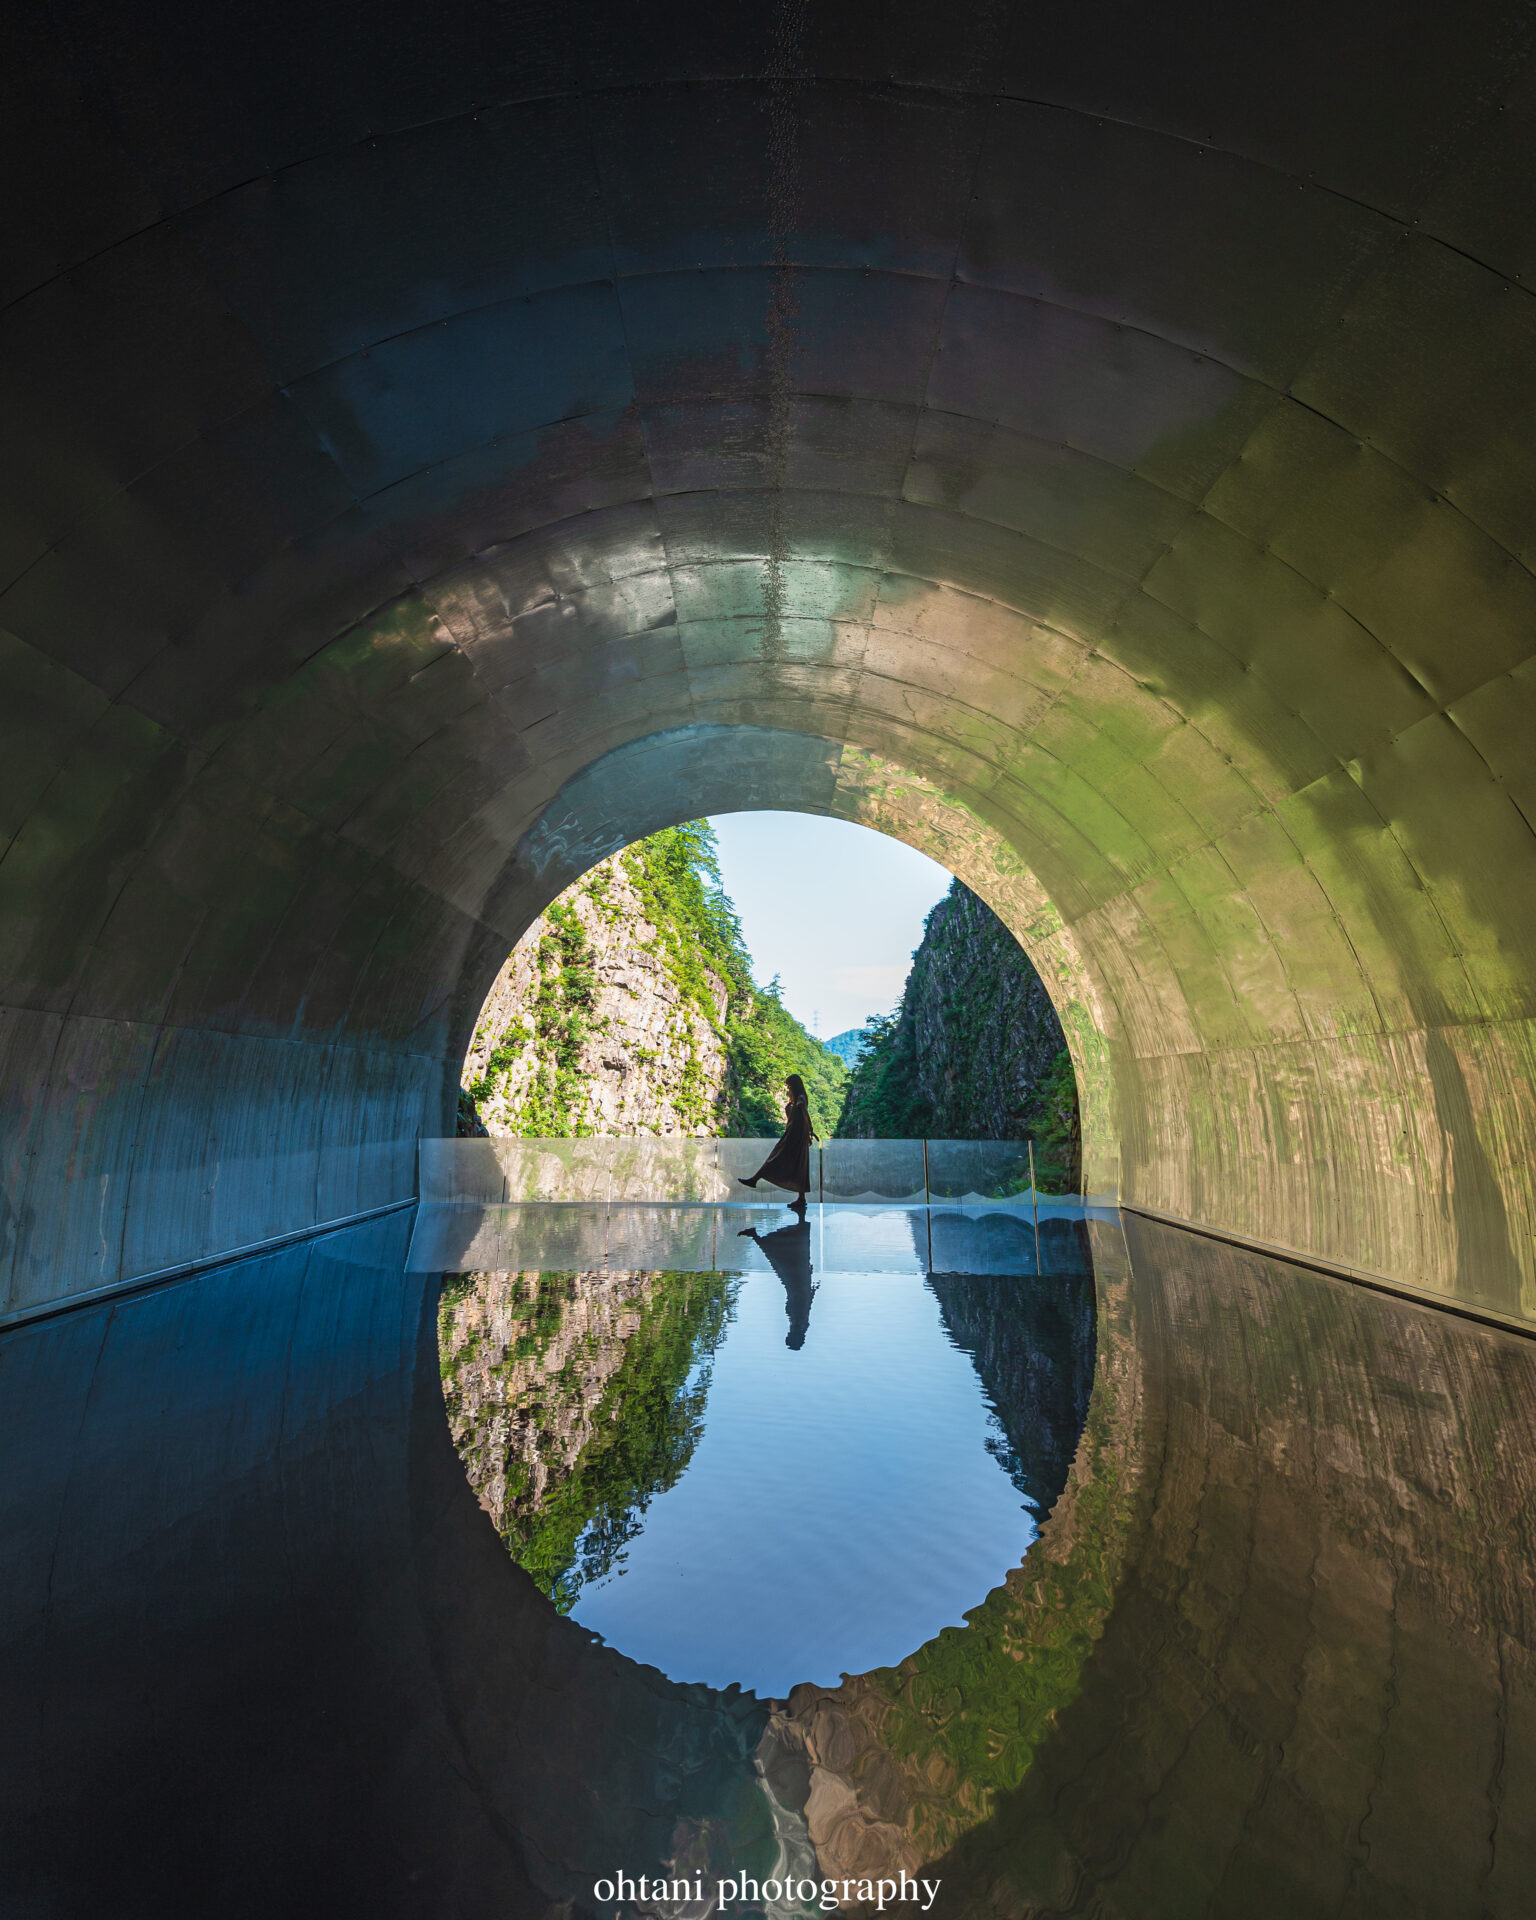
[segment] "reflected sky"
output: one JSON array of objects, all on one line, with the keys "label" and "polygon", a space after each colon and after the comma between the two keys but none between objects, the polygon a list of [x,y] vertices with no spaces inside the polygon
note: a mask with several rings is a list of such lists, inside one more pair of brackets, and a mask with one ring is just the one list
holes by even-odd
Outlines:
[{"label": "reflected sky", "polygon": [[682,1479],[652,1504],[614,1573],[582,1592],[572,1616],[629,1655],[678,1679],[741,1685],[780,1698],[798,1681],[834,1684],[842,1675],[896,1662],[978,1602],[1026,1552],[1036,1530],[1019,1491],[987,1442],[998,1433],[976,1370],[947,1336],[933,1291],[916,1275],[836,1273],[818,1284],[803,1348],[787,1346],[786,1290],[774,1275],[755,1273],[740,1282],[732,1322],[716,1355],[701,1439]]}]

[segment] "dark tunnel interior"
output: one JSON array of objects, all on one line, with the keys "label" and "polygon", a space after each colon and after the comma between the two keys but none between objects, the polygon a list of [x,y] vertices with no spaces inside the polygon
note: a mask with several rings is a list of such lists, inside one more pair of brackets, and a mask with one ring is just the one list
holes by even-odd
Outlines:
[{"label": "dark tunnel interior", "polygon": [[[3,1903],[19,1916],[586,1915],[593,1875],[780,1805],[758,1779],[820,1778],[862,1848],[900,1829],[964,1915],[1517,1915],[1536,1869],[1531,1513],[1536,1141],[1536,35],[1514,0],[1241,8],[778,0],[747,6],[284,0],[245,10],[165,0],[21,0],[0,25],[6,192],[0,267],[0,1337],[8,1430]],[[1046,980],[1076,1066],[1099,1323],[1093,1398],[1069,1480],[1030,1556],[898,1705],[855,1684],[781,1707],[666,1683],[559,1620],[500,1551],[449,1447],[431,1345],[436,1283],[407,1264],[420,1140],[451,1134],[460,1063],[487,986],[529,922],[593,862],[662,825],[768,807],[859,821],[932,854],[996,910]],[[1009,1693],[1003,1660],[1058,1689]]]}]

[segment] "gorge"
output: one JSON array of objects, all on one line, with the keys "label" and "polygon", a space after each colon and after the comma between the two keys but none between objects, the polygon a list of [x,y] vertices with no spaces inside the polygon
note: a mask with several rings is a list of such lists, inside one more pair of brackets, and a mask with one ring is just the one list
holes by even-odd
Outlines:
[{"label": "gorge", "polygon": [[773,1135],[780,1129],[783,1075],[798,1071],[806,1082],[814,1125],[822,1138],[1034,1139],[1043,1181],[1055,1192],[1074,1188],[1078,1161],[1077,1094],[1065,1038],[1044,984],[1015,938],[979,897],[957,880],[930,913],[896,1007],[823,1044],[784,1005],[776,981],[758,987],[733,905],[723,889],[711,828],[697,820],[644,838],[592,867],[533,922],[499,972],[480,1013],[463,1071],[459,1131],[525,1137],[598,1134]]}]

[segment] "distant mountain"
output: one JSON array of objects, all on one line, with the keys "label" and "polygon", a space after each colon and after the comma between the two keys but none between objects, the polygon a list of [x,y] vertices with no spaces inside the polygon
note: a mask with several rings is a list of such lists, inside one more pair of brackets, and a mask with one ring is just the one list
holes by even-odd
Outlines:
[{"label": "distant mountain", "polygon": [[862,1028],[846,1030],[822,1042],[826,1050],[836,1055],[850,1067],[856,1065],[867,1045],[867,1036]]}]

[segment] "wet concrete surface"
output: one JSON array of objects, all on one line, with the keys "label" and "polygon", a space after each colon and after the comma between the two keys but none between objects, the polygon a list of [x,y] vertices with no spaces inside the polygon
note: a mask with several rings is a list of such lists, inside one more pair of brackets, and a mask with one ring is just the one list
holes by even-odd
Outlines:
[{"label": "wet concrete surface", "polygon": [[543,1916],[589,1909],[594,1878],[678,1860],[771,1859],[776,1823],[799,1824],[825,1873],[905,1859],[943,1877],[942,1915],[1330,1915],[1517,1916],[1536,1880],[1536,1553],[1532,1547],[1536,1344],[1154,1223],[1092,1224],[1100,1343],[1092,1404],[1067,1487],[1026,1560],[969,1618],[898,1665],[777,1704],[667,1683],[561,1619],[508,1558],[451,1449],[436,1365],[436,1277],[404,1271],[411,1220],[402,1215],[11,1332],[0,1343],[5,1458],[0,1911],[29,1916]]},{"label": "wet concrete surface", "polygon": [[555,1613],[505,1555],[452,1453],[436,1374],[436,1280],[402,1273],[410,1221],[396,1219],[13,1334],[5,1346],[6,1534],[4,1910],[54,1915],[542,1914],[577,1872],[588,1881],[619,1857],[658,1857],[706,1775],[748,1788],[762,1709],[674,1687],[603,1650]]}]

